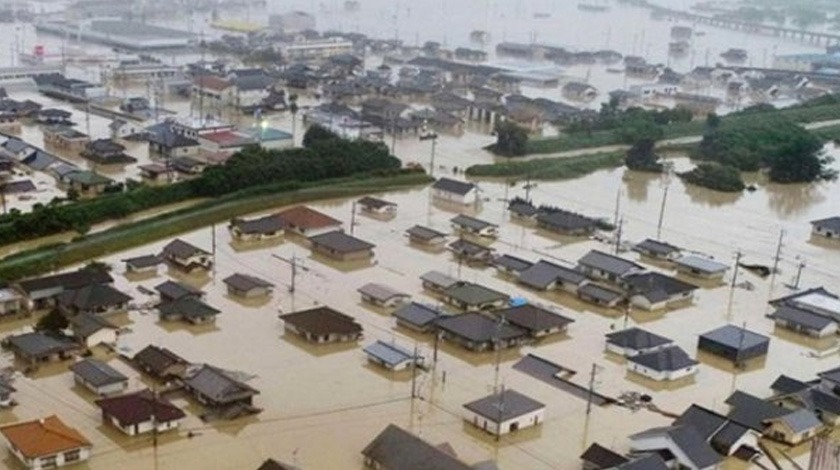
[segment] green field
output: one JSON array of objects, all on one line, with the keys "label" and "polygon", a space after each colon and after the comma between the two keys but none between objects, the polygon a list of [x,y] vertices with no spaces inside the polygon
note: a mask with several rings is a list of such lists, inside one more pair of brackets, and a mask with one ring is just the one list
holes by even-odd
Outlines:
[{"label": "green field", "polygon": [[80,237],[68,243],[53,244],[18,253],[0,260],[0,279],[9,281],[37,275],[74,264],[96,259],[103,256],[170,237],[216,223],[223,223],[236,216],[296,203],[358,195],[372,192],[385,191],[427,184],[432,180],[425,173],[410,173],[386,178],[345,179],[324,181],[306,186],[288,184],[267,186],[251,189],[225,197],[203,202],[194,206],[140,221],[120,225],[104,231]]}]

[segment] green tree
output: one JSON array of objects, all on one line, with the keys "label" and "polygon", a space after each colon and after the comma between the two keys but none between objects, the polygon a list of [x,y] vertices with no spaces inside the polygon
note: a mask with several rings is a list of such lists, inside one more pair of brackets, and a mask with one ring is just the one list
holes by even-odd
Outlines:
[{"label": "green tree", "polygon": [[528,139],[528,135],[525,129],[510,121],[504,121],[496,124],[494,131],[497,139],[495,146],[495,151],[501,155],[511,157],[525,155]]},{"label": "green tree", "polygon": [[663,166],[655,152],[655,142],[651,139],[640,139],[628,150],[625,156],[625,165],[631,170],[651,172],[662,172]]},{"label": "green tree", "polygon": [[746,187],[738,170],[735,167],[706,162],[700,164],[692,170],[682,173],[678,175],[687,182],[696,185],[723,192],[740,192]]},{"label": "green tree", "polygon": [[62,330],[66,329],[69,325],[67,318],[62,313],[56,309],[53,309],[47,314],[39,319],[34,327],[35,330],[56,336],[61,334]]},{"label": "green tree", "polygon": [[312,124],[307,130],[304,135],[302,143],[303,147],[307,148],[311,147],[315,143],[321,141],[341,138],[336,134],[323,126],[316,124]]}]

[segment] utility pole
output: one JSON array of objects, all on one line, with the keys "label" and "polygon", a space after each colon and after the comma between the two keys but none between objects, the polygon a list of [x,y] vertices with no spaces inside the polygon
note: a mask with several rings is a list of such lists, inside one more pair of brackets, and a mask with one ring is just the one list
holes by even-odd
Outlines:
[{"label": "utility pole", "polygon": [[784,229],[780,230],[778,241],[775,254],[773,267],[772,272],[773,278],[775,278],[775,274],[777,273],[782,251],[785,233]]},{"label": "utility pole", "polygon": [[615,254],[617,255],[619,252],[620,247],[622,238],[622,236],[623,226],[624,222],[622,217],[618,222],[616,237],[615,242]]},{"label": "utility pole", "polygon": [[351,205],[351,216],[350,231],[351,235],[354,235],[354,231],[356,224],[356,203],[354,200]]},{"label": "utility pole", "polygon": [[157,415],[156,417],[158,394],[156,388],[153,384],[151,392],[152,393],[151,412],[152,436],[153,450],[154,469],[157,470],[158,468],[158,442]]},{"label": "utility pole", "polygon": [[[796,277],[794,282],[793,289],[798,290],[800,284],[802,271],[806,266],[806,264],[804,260],[798,264]],[[5,212],[5,202],[4,204],[4,214]]]},{"label": "utility pole", "polygon": [[434,164],[436,148],[436,142],[439,136],[433,132],[428,134],[419,136],[419,140],[423,141],[428,140],[432,140],[430,157],[429,172],[430,176],[434,176]]},{"label": "utility pole", "polygon": [[526,184],[524,188],[525,188],[526,192],[525,200],[528,202],[532,201],[531,200],[531,191],[536,185],[531,183],[531,176],[530,172],[529,172],[526,177]]},{"label": "utility pole", "polygon": [[666,204],[669,188],[669,184],[666,184],[664,188],[663,198],[661,204],[658,222],[657,229],[657,240],[661,240],[661,231],[663,223]]},{"label": "utility pole", "polygon": [[411,388],[411,395],[412,401],[417,398],[416,387],[416,365],[418,354],[418,349],[415,343],[414,349],[411,366],[412,375]]},{"label": "utility pole", "polygon": [[740,261],[742,256],[742,254],[740,250],[736,252],[736,258],[730,287],[733,289],[736,286],[738,274],[738,269],[740,265]]},{"label": "utility pole", "polygon": [[591,413],[592,403],[594,396],[595,378],[597,371],[597,366],[594,362],[591,367],[590,378],[588,387],[587,400],[586,412],[587,420]]},{"label": "utility pole", "polygon": [[438,353],[440,337],[440,332],[436,330],[435,333],[434,341],[433,346],[433,362],[435,366],[436,366],[438,359]]},{"label": "utility pole", "polygon": [[620,203],[621,191],[621,187],[619,187],[617,191],[616,196],[614,215],[614,220],[613,224],[617,227],[619,223],[620,211]]},{"label": "utility pole", "polygon": [[211,226],[211,240],[212,246],[213,268],[213,277],[215,280],[216,267],[217,263],[216,254],[217,250],[216,249],[217,244],[216,241],[216,226],[214,222]]},{"label": "utility pole", "polygon": [[[499,389],[500,370],[501,356],[501,331],[503,326],[506,322],[503,316],[499,316],[496,328],[496,335],[494,340],[495,350],[495,359],[494,376],[495,374],[494,383],[494,393],[498,393]],[[503,392],[503,386],[502,389]]]},{"label": "utility pole", "polygon": [[274,258],[284,262],[291,266],[291,279],[289,289],[289,293],[294,293],[295,291],[296,279],[299,269],[305,272],[310,270],[305,267],[298,264],[296,256],[292,255],[291,259],[284,258],[278,255],[272,255]]}]

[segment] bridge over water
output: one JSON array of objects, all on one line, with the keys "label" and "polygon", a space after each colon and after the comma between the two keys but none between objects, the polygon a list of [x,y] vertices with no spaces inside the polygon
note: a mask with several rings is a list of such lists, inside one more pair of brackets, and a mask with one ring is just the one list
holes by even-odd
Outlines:
[{"label": "bridge over water", "polygon": [[704,24],[716,27],[742,31],[749,33],[761,34],[797,40],[819,46],[827,46],[840,44],[840,34],[835,34],[794,29],[757,23],[740,21],[720,16],[706,16],[684,11],[676,10],[648,4],[654,15],[659,18],[677,19],[697,24]]}]

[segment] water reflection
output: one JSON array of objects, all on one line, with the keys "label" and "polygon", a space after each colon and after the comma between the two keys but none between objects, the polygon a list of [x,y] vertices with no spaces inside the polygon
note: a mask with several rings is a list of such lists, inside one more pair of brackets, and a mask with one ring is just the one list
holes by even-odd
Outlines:
[{"label": "water reflection", "polygon": [[649,187],[653,183],[662,181],[662,176],[658,174],[654,173],[625,170],[622,178],[626,191],[627,196],[630,200],[638,202],[645,202],[648,198]]},{"label": "water reflection", "polygon": [[768,198],[768,207],[777,215],[783,219],[787,219],[807,213],[811,206],[822,203],[825,199],[823,192],[823,184],[791,184],[787,185],[773,184],[768,184],[765,188]]},{"label": "water reflection", "polygon": [[715,191],[691,184],[682,184],[685,193],[693,203],[716,208],[726,206],[730,206],[738,202],[743,196],[745,192],[725,192]]}]

